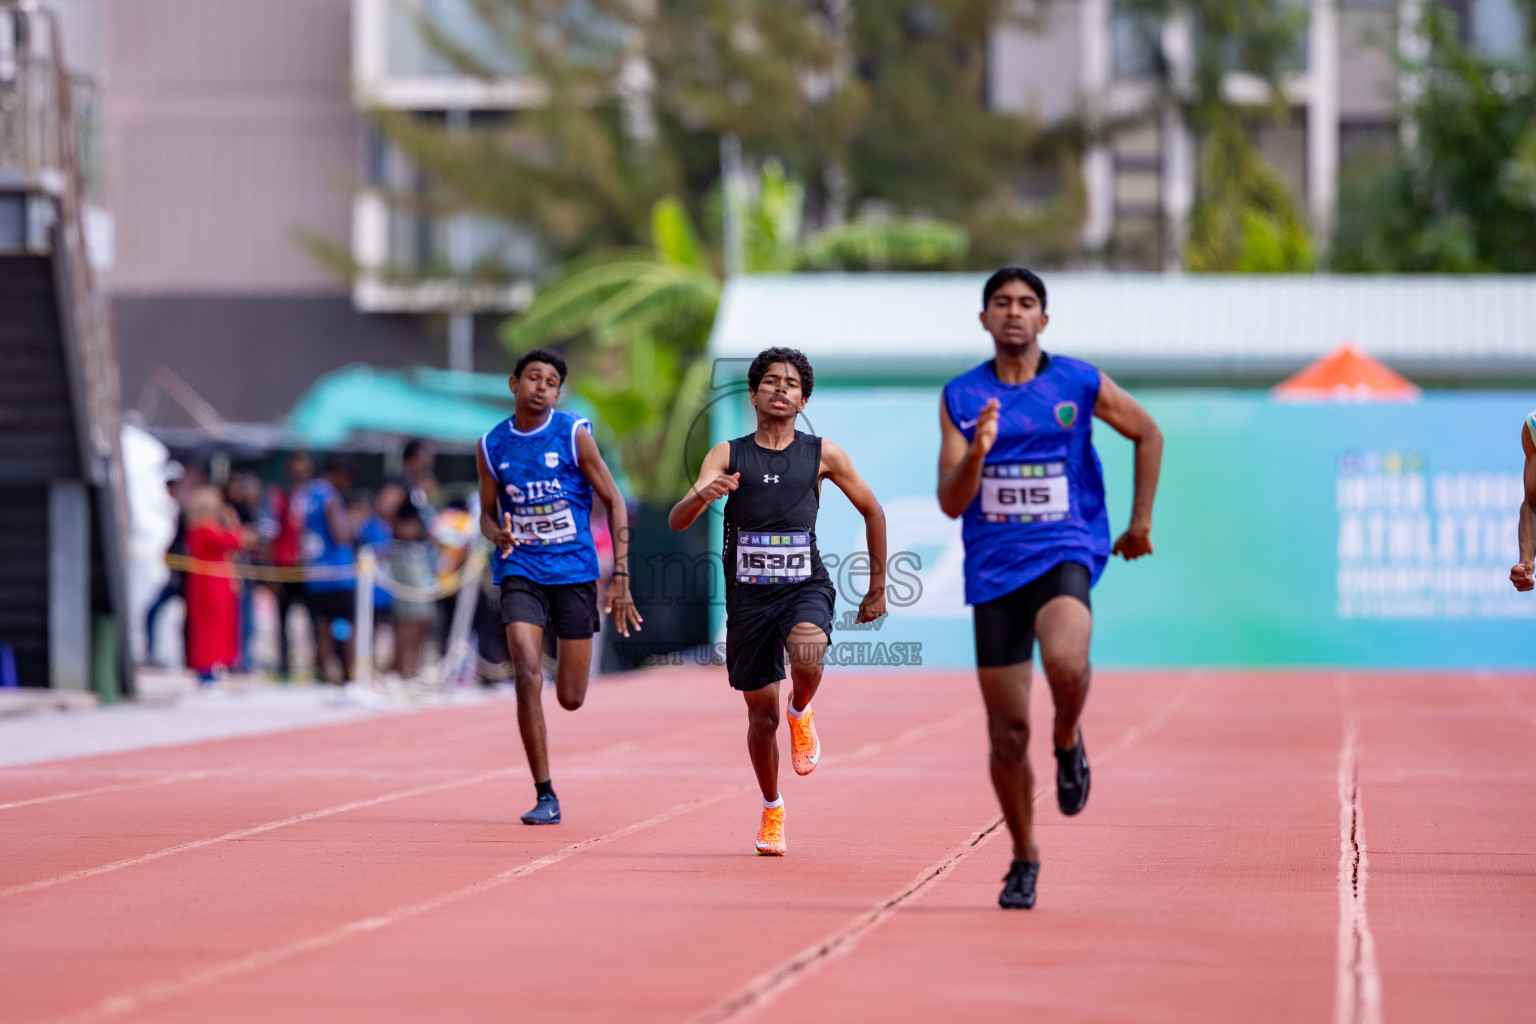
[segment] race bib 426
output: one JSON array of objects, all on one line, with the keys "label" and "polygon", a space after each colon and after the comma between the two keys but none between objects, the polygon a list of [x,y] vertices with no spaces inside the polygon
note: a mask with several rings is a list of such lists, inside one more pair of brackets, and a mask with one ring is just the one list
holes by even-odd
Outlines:
[{"label": "race bib 426", "polygon": [[514,538],[520,543],[543,544],[563,543],[576,539],[578,533],[573,514],[565,500],[559,500],[548,504],[515,506],[512,519]]},{"label": "race bib 426", "polygon": [[1054,522],[1068,518],[1071,512],[1071,497],[1065,462],[1048,463],[999,463],[984,465],[980,491],[982,517],[987,522],[1016,523]]},{"label": "race bib 426", "polygon": [[743,533],[738,534],[736,578],[739,583],[776,584],[798,582],[811,578],[811,545],[809,533]]}]

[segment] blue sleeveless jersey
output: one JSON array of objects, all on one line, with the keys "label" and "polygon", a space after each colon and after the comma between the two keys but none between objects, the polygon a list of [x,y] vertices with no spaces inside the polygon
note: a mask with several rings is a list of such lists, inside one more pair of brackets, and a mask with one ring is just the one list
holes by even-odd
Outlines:
[{"label": "blue sleeveless jersey", "polygon": [[544,424],[527,433],[516,430],[514,418],[508,418],[481,439],[482,452],[498,491],[497,522],[510,513],[518,542],[509,556],[496,552],[493,565],[493,580],[498,584],[507,576],[518,575],[546,585],[594,581],[601,575],[589,522],[594,492],[578,465],[576,432],[591,429],[589,420],[552,408]]},{"label": "blue sleeveless jersey", "polygon": [[[302,494],[304,532],[302,540],[303,561],[306,566],[348,566],[354,563],[354,553],[350,546],[338,543],[332,532],[327,514],[327,506],[333,501],[342,500],[338,491],[324,478],[314,480],[305,485]],[[355,585],[353,579],[322,579],[306,581],[306,590],[318,593],[352,590]]]},{"label": "blue sleeveless jersey", "polygon": [[1092,418],[1100,387],[1099,370],[1080,360],[1051,356],[1038,376],[1018,386],[1001,383],[989,361],[948,382],[943,390],[944,410],[968,441],[973,439],[977,417],[989,398],[1000,402],[999,437],[985,460],[981,490],[963,514],[966,603],[974,605],[996,599],[1024,586],[1059,564],[1075,560],[1088,568],[1095,584],[1108,560],[1110,541],[1100,462],[1091,442]]}]

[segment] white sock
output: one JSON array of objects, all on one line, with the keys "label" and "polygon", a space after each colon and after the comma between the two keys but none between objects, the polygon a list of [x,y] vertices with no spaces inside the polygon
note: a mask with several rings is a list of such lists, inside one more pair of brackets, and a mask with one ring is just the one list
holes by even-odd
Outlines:
[{"label": "white sock", "polygon": [[793,696],[792,694],[788,704],[788,716],[793,719],[798,720],[810,709],[808,705],[803,709],[797,711],[793,702]]},{"label": "white sock", "polygon": [[763,809],[769,809],[780,808],[784,806],[784,802],[781,793],[774,801],[770,802],[765,799],[763,802]]}]

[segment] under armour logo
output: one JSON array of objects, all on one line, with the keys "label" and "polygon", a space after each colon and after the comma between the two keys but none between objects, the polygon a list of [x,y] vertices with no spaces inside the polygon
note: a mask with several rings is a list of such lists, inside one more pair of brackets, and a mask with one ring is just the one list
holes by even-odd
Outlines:
[{"label": "under armour logo", "polygon": [[763,483],[779,483],[779,475],[764,474],[763,479]]}]

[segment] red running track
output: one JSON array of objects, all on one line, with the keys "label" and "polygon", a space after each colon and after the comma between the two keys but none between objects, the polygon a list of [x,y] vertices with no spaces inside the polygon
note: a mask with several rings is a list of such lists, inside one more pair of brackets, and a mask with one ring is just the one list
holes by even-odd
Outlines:
[{"label": "red running track", "polygon": [[[1336,1021],[1530,1021],[1536,996],[1536,682],[1529,676],[1098,673],[1084,728],[1096,775],[1088,810],[1067,821],[1042,788],[1040,905],[1032,912],[1001,912],[994,904],[1009,853],[986,777],[983,718],[970,674],[831,674],[816,702],[825,758],[813,777],[784,779],[790,856],[771,860],[750,853],[759,809],[745,755],[743,708],[717,671],[670,670],[593,686],[587,707],[568,715],[547,701],[563,826],[528,829],[515,821],[532,799],[511,703],[386,717],[359,723],[0,770],[0,1018],[7,1022],[534,1021]],[[1049,721],[1048,692],[1036,686],[1036,722]],[[1037,736],[1036,767],[1053,766]]]}]

